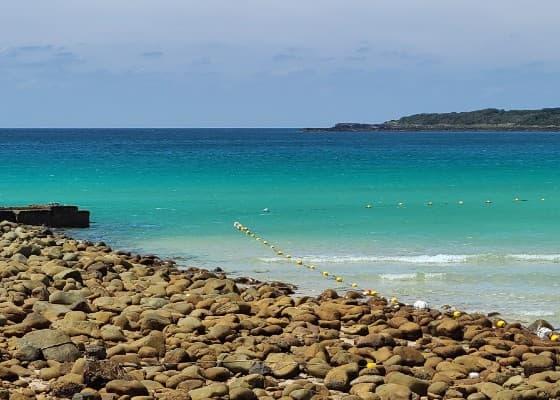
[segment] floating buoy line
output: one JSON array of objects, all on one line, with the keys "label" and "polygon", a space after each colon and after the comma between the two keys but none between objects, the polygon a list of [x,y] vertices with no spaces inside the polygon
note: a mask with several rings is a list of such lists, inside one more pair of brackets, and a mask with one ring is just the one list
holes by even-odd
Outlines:
[{"label": "floating buoy line", "polygon": [[[269,241],[258,235],[251,229],[237,221],[232,224],[235,229],[272,250],[276,255],[284,257],[288,262],[293,262],[295,266],[305,268],[311,271],[319,272],[322,277],[333,281],[339,284],[345,282],[344,278],[340,275],[332,274],[328,271],[318,269],[316,265],[307,262],[301,257],[294,257],[290,254],[286,253],[277,246],[276,246]],[[541,328],[542,332],[537,331],[537,335],[543,340],[547,338],[552,341],[560,341],[560,335],[547,328]],[[363,295],[370,297],[381,297],[377,291],[361,287],[357,282],[352,282],[350,285],[351,288],[362,292]],[[430,308],[428,303],[422,300],[417,300],[412,307],[421,310]],[[507,324],[505,320],[500,319],[493,322],[495,329],[505,328]],[[399,306],[399,301],[397,297],[393,297],[385,300],[393,306]],[[451,315],[454,318],[460,318],[464,313],[459,310],[454,310]],[[371,363],[371,367],[368,363],[368,368],[374,368],[376,363]],[[489,199],[486,201],[492,203]]]},{"label": "floating buoy line", "polygon": [[[278,256],[284,257],[289,262],[293,262],[295,266],[305,268],[311,271],[318,272],[323,278],[334,281],[338,284],[346,282],[342,276],[334,274],[328,271],[318,269],[316,265],[307,262],[301,257],[294,257],[290,254],[285,252],[277,246],[276,246],[269,241],[256,234],[255,232],[242,224],[236,221],[233,225],[238,231],[252,238],[266,246]],[[357,282],[352,282],[350,285],[351,288],[361,291],[364,295],[374,297],[379,296],[376,290],[361,288]],[[398,300],[395,297],[390,300],[391,304],[398,304]]]},{"label": "floating buoy line", "polygon": [[[437,205],[443,205],[447,206],[449,205],[456,204],[461,206],[467,203],[463,200],[459,200],[455,202],[443,201],[439,202],[435,202],[430,200],[423,203],[426,206],[431,207]],[[399,208],[406,208],[406,203],[403,201],[399,201],[395,203],[387,203],[383,204],[382,202],[377,203],[379,207],[381,204],[388,206],[393,205]],[[513,202],[528,202],[528,199],[523,199],[517,196],[512,199]],[[490,205],[494,204],[494,201],[490,199],[487,199],[482,202],[483,205]],[[374,208],[374,203],[366,203],[365,206],[366,209],[370,209]],[[538,199],[541,201],[545,201],[544,196]],[[472,202],[469,204],[476,204],[476,202]]]}]

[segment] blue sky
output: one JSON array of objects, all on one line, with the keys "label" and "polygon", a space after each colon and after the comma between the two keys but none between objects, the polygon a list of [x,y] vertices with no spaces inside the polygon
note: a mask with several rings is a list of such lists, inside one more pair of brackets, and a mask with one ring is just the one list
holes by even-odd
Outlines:
[{"label": "blue sky", "polygon": [[560,52],[558,48],[560,4],[557,0],[484,0],[311,0],[157,0],[101,0],[89,1],[63,0],[3,0],[0,5],[0,127],[193,127],[324,126],[343,121],[378,122],[412,113],[468,110],[487,107],[512,108],[534,108],[560,106]]}]

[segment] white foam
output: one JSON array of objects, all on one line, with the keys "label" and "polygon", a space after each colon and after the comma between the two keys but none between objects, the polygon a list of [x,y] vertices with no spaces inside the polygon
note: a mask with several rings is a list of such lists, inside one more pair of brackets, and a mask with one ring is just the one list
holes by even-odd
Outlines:
[{"label": "white foam", "polygon": [[382,279],[387,280],[427,280],[442,279],[447,275],[444,273],[387,273],[385,274],[381,274],[378,276]]},{"label": "white foam", "polygon": [[[397,263],[430,264],[446,264],[463,263],[467,262],[471,256],[465,255],[456,255],[441,254],[437,255],[398,256],[320,256],[307,256],[303,257],[306,261],[316,263],[331,263],[335,264],[344,263],[378,263],[382,262]],[[285,261],[285,259],[280,257],[268,257],[259,259],[265,262],[276,262]]]},{"label": "white foam", "polygon": [[545,262],[547,261],[552,262],[560,262],[560,254],[513,254],[505,257],[514,259],[520,261],[533,261],[540,262],[538,261]]},{"label": "white foam", "polygon": [[381,274],[378,276],[382,279],[387,280],[413,280],[417,279],[418,275],[419,274],[413,273],[404,273],[400,274]]},{"label": "white foam", "polygon": [[[560,262],[560,254],[508,254],[504,255],[492,254],[475,254],[471,255],[459,254],[438,254],[434,255],[373,256],[361,255],[344,255],[330,256],[312,255],[301,257],[308,262],[317,263],[335,264],[362,263],[396,263],[419,264],[454,264],[477,263],[500,262],[512,261],[527,262]],[[286,260],[280,257],[266,257],[259,260],[269,263],[281,262]]]}]

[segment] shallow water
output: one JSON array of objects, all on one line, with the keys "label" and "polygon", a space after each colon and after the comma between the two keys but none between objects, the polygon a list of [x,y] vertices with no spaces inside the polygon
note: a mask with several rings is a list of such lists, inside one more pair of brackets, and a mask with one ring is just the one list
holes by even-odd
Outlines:
[{"label": "shallow water", "polygon": [[[424,299],[435,305],[449,304],[470,310],[495,311],[526,321],[542,317],[560,324],[559,291],[560,135],[552,133],[301,133],[291,129],[77,130],[0,130],[0,202],[7,205],[56,201],[77,204],[92,211],[93,227],[77,234],[92,238],[102,238],[115,246],[177,257],[186,265],[219,266],[229,271],[262,279],[283,279],[297,284],[301,290],[317,292],[328,286],[346,287],[353,280],[387,295],[396,295],[406,301]],[[254,240],[232,229],[233,221],[240,221],[286,251],[345,279],[344,284],[322,279],[318,273],[296,267]]]}]

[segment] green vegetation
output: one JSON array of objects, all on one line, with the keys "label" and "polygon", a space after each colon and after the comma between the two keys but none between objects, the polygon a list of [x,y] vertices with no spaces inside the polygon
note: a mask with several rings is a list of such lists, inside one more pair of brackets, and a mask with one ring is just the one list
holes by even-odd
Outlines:
[{"label": "green vegetation", "polygon": [[513,127],[517,126],[560,127],[560,108],[550,108],[539,110],[513,110],[509,111],[496,109],[486,109],[469,112],[418,114],[404,117],[398,120],[385,122],[388,125],[397,125],[402,127],[409,126],[433,126],[437,125],[446,126],[494,126]]},{"label": "green vegetation", "polygon": [[347,123],[340,123],[330,128],[305,128],[304,131],[415,131],[429,130],[484,131],[560,131],[560,108],[547,108],[539,110],[503,110],[491,108],[469,112],[431,113],[417,114],[377,124]]}]

